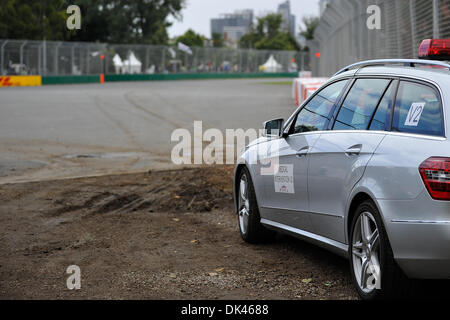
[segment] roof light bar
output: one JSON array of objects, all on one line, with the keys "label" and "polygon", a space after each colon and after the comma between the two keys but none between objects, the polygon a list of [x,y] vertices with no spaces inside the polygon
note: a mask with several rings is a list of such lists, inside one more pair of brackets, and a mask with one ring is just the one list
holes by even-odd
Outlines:
[{"label": "roof light bar", "polygon": [[423,40],[419,48],[419,58],[423,59],[438,60],[450,60],[450,39],[427,39]]}]

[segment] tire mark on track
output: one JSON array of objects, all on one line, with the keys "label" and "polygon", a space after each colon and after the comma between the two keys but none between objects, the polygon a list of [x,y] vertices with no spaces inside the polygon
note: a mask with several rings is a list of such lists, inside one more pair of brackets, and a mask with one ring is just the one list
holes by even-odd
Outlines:
[{"label": "tire mark on track", "polygon": [[[174,126],[176,124],[175,128],[183,128],[186,126],[178,122],[168,118],[153,111],[149,110],[135,101],[132,97],[133,91],[131,91],[124,94],[124,98],[135,107],[140,110],[161,120],[168,122]],[[172,103],[160,94],[156,92],[152,92],[153,95],[163,102],[163,104],[175,110],[180,114],[186,115],[192,122],[197,121],[202,121],[203,129],[209,129],[214,128],[203,119],[199,119],[193,114],[183,109]]]},{"label": "tire mark on track", "polygon": [[207,129],[214,128],[210,124],[203,119],[197,119],[197,116],[196,116],[190,112],[186,111],[186,110],[181,108],[176,104],[171,102],[165,97],[158,92],[156,91],[152,93],[165,104],[169,106],[174,109],[180,113],[187,115],[193,121],[202,121],[204,127]]},{"label": "tire mark on track", "polygon": [[[130,110],[130,108],[125,108],[117,106],[111,105],[110,106],[119,111],[125,112],[126,113],[131,116],[135,117],[141,120],[144,119],[153,124],[154,123],[160,123],[156,120],[159,120],[148,116],[148,115],[136,112],[132,112],[135,110]],[[103,100],[98,96],[97,95],[98,100],[104,105],[108,104],[109,103]],[[128,104],[124,106],[127,107],[130,105]]]},{"label": "tire mark on track", "polygon": [[130,97],[130,96],[132,92],[129,92],[124,94],[124,99],[133,107],[151,116],[167,123],[174,127],[175,129],[184,127],[184,125],[174,120],[168,118],[146,108],[137,103],[134,99]]},{"label": "tire mark on track", "polygon": [[144,149],[144,146],[139,142],[137,138],[122,122],[117,119],[109,112],[106,109],[102,104],[102,102],[99,98],[98,96],[94,96],[94,101],[96,106],[103,115],[125,134],[130,143],[140,149]]}]

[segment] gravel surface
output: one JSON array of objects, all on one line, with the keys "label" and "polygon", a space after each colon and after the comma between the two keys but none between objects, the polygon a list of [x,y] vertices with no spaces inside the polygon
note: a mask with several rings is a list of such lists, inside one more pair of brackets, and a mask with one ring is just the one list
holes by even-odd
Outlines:
[{"label": "gravel surface", "polygon": [[[4,185],[0,186],[0,299],[231,299],[357,299],[350,280],[348,262],[324,250],[290,237],[280,236],[270,243],[254,246],[242,242],[237,227],[237,219],[233,212],[232,189],[232,167],[223,166],[180,170]],[[66,267],[77,264],[81,270],[81,290],[68,290],[66,286]]]}]

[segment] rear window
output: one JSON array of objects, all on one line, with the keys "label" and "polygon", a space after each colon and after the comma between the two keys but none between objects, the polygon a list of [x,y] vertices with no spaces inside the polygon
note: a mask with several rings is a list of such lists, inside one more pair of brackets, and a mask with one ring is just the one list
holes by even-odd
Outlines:
[{"label": "rear window", "polygon": [[396,102],[394,117],[391,131],[438,136],[444,136],[442,110],[440,97],[437,90],[429,86],[411,82],[402,81],[400,84]]}]

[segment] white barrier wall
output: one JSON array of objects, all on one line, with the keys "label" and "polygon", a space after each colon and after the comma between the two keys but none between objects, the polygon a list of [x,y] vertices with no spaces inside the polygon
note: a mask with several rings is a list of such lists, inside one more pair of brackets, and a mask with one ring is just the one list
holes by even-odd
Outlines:
[{"label": "white barrier wall", "polygon": [[292,93],[294,101],[295,99],[296,106],[299,106],[318,89],[324,84],[328,81],[328,78],[298,78],[293,80],[293,88]]}]

